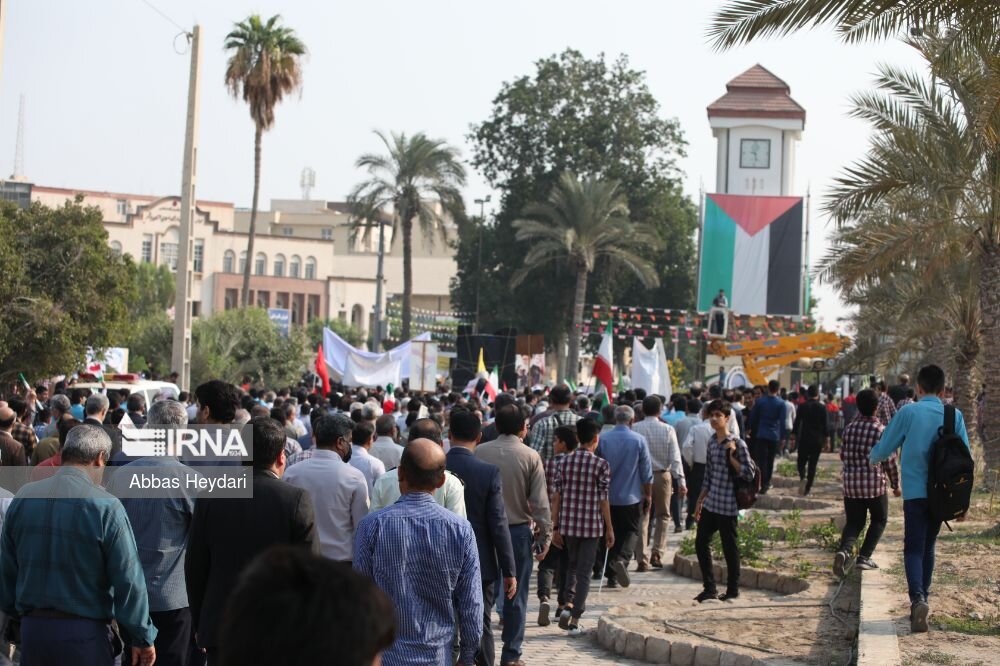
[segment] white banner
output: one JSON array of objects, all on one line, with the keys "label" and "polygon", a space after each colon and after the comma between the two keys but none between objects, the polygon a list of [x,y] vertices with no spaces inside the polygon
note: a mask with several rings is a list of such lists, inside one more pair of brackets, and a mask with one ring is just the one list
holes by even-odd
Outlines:
[{"label": "white banner", "polygon": [[672,386],[663,346],[662,339],[657,339],[652,349],[646,349],[637,336],[633,341],[632,357],[631,384],[633,389],[642,388],[649,394],[661,395],[669,399],[672,393]]},{"label": "white banner", "polygon": [[[323,348],[325,360],[328,367],[331,381],[346,383],[344,380],[349,356],[353,356],[355,360],[355,368],[360,369],[364,361],[372,361],[384,363],[394,360],[399,366],[399,378],[393,383],[398,385],[400,379],[409,378],[409,371],[410,341],[405,342],[385,353],[373,353],[353,347],[330,329],[324,327],[323,340]],[[413,341],[427,341],[431,340],[431,334],[427,332],[417,336]]]},{"label": "white banner", "polygon": [[347,356],[342,382],[346,386],[352,386],[369,387],[393,385],[398,386],[400,382],[401,361],[390,358],[390,354],[383,354],[374,359],[366,357],[355,351],[350,351]]},{"label": "white banner", "polygon": [[436,388],[438,353],[438,343],[414,340],[410,343],[409,372],[409,387],[410,391],[429,392],[434,392]]}]

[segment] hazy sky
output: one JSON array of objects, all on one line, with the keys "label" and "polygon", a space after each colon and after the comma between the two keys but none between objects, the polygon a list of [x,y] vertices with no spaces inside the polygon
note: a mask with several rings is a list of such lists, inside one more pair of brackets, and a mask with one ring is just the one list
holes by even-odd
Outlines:
[{"label": "hazy sky", "polygon": [[[713,191],[716,152],[704,107],[725,92],[725,82],[759,62],[789,83],[793,96],[808,112],[798,156],[796,188],[801,195],[812,185],[812,260],[824,252],[827,223],[818,213],[823,195],[837,171],[864,153],[869,133],[864,123],[847,118],[849,95],[870,86],[878,62],[888,62],[914,68],[920,65],[912,50],[896,42],[844,47],[830,31],[812,31],[718,53],[710,49],[704,34],[717,0],[511,0],[501,3],[472,0],[369,0],[349,3],[308,0],[150,0],[181,25],[202,24],[203,52],[198,196],[248,206],[251,200],[253,130],[246,105],[229,98],[223,84],[223,39],[233,23],[251,13],[280,13],[309,47],[302,96],[289,99],[278,109],[276,125],[263,139],[262,200],[300,197],[299,174],[308,165],[317,171],[314,198],[342,199],[362,175],[352,166],[359,153],[381,148],[372,129],[423,131],[459,146],[468,157],[468,126],[486,118],[502,83],[534,71],[534,61],[572,47],[589,56],[627,54],[633,67],[644,71],[665,116],[678,118],[689,144],[683,166],[687,193],[697,196],[700,182]],[[0,98],[0,173],[9,174],[13,165],[19,95],[26,97],[25,176],[44,185],[160,195],[179,191],[189,58],[174,51],[177,29],[139,0],[3,0],[8,4]],[[831,291],[820,287],[821,317],[831,326],[843,312]],[[489,192],[479,174],[471,173],[467,202]]]}]

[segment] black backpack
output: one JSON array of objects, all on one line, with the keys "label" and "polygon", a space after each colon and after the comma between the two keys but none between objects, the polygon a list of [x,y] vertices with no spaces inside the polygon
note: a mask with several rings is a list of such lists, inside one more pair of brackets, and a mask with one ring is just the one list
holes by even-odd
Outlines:
[{"label": "black backpack", "polygon": [[749,509],[755,504],[762,487],[762,477],[761,470],[754,464],[754,476],[751,481],[747,481],[741,478],[737,477],[735,472],[729,463],[727,454],[726,465],[733,483],[735,496],[738,509]]},{"label": "black backpack", "polygon": [[931,446],[928,464],[928,484],[927,493],[929,510],[934,518],[945,522],[965,516],[970,506],[974,475],[974,462],[969,448],[961,437],[955,433],[956,411],[954,405],[944,405],[944,425],[939,430],[939,436]]}]

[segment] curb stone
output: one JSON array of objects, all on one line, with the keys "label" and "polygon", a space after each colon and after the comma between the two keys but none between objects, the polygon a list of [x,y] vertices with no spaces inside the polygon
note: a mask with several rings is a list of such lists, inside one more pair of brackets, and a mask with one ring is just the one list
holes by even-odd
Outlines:
[{"label": "curb stone", "polygon": [[[742,567],[740,587],[769,590],[785,595],[795,594],[808,590],[810,586],[809,582],[804,579],[775,572],[747,567]],[[675,553],[673,565],[674,574],[697,580],[701,580],[701,571],[695,558]],[[726,577],[726,567],[713,562],[713,570],[717,581],[723,581]]]}]

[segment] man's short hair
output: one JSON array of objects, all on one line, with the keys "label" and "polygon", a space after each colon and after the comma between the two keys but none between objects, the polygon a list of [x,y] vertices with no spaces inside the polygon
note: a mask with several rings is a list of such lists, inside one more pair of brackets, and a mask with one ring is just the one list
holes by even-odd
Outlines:
[{"label": "man's short hair", "polygon": [[807,397],[811,399],[819,397],[819,386],[815,384],[808,386],[807,393]]},{"label": "man's short hair", "polygon": [[917,383],[919,387],[925,394],[932,395],[936,395],[942,392],[945,387],[945,372],[938,366],[932,364],[920,368],[917,375]]},{"label": "man's short hair", "polygon": [[430,469],[425,469],[418,464],[412,449],[407,445],[402,453],[399,468],[409,487],[414,490],[434,490],[440,486],[445,472],[445,465],[441,464]]},{"label": "man's short hair", "polygon": [[686,402],[686,407],[685,411],[689,414],[699,414],[703,406],[701,401],[695,398],[689,398]]},{"label": "man's short hair", "polygon": [[140,412],[145,408],[146,404],[145,397],[139,393],[134,393],[129,396],[126,402],[127,410],[133,412]]},{"label": "man's short hair", "polygon": [[662,403],[657,395],[647,395],[642,401],[642,411],[645,416],[659,416],[662,411]]},{"label": "man's short hair", "polygon": [[219,663],[225,666],[288,663],[314,664],[329,663],[333,654],[337,664],[344,666],[370,666],[377,655],[391,645],[395,636],[394,608],[387,596],[367,577],[354,572],[350,567],[314,554],[301,547],[283,545],[270,548],[251,561],[242,574],[228,601],[220,629]]},{"label": "man's short hair", "polygon": [[352,430],[351,437],[351,444],[362,447],[370,442],[374,434],[374,427],[370,421],[363,421],[360,423],[356,424]]},{"label": "man's short hair", "polygon": [[554,438],[563,442],[567,450],[571,452],[577,449],[579,445],[579,439],[577,433],[576,425],[563,425],[557,427],[554,431]]},{"label": "man's short hair", "polygon": [[22,418],[26,413],[28,406],[27,401],[21,396],[13,395],[8,400],[8,407],[14,411],[16,418]]},{"label": "man's short hair", "polygon": [[731,404],[727,401],[716,399],[709,403],[705,409],[706,414],[710,415],[714,412],[719,412],[728,418],[732,412]]},{"label": "man's short hair", "polygon": [[635,419],[635,413],[633,408],[628,405],[620,405],[615,408],[614,415],[615,424],[629,424]]},{"label": "man's short hair", "polygon": [[106,395],[99,393],[95,393],[86,399],[85,408],[85,416],[92,416],[108,410],[110,405],[109,399]]},{"label": "man's short hair", "polygon": [[61,394],[57,394],[52,397],[49,402],[50,408],[54,412],[58,412],[60,416],[64,414],[70,413],[72,406],[68,397]]},{"label": "man's short hair", "polygon": [[433,419],[425,417],[416,419],[409,425],[409,429],[407,435],[407,441],[409,442],[422,438],[428,439],[440,445],[443,444],[442,428],[440,423]]},{"label": "man's short hair", "polygon": [[361,417],[363,421],[374,421],[382,415],[382,409],[377,404],[370,402],[366,402],[361,408]]},{"label": "man's short hair", "polygon": [[276,463],[286,444],[286,435],[282,426],[269,417],[259,417],[251,420],[252,430],[253,456],[252,466],[256,469],[269,469]]},{"label": "man's short hair", "polygon": [[576,424],[576,431],[580,444],[588,444],[593,441],[596,436],[600,433],[601,428],[601,424],[594,419],[588,417],[579,420]]},{"label": "man's short hair", "polygon": [[479,438],[482,428],[482,424],[479,418],[472,412],[466,409],[457,407],[452,410],[450,418],[450,424],[451,440],[459,442],[475,442]]},{"label": "man's short hair", "polygon": [[335,413],[328,413],[313,421],[313,433],[318,447],[333,447],[339,439],[343,438],[351,441],[352,433],[356,424],[343,414]]},{"label": "man's short hair", "polygon": [[780,383],[776,380],[770,380],[768,383],[767,388],[770,393],[778,393],[780,389]]},{"label": "man's short hair", "polygon": [[379,437],[391,437],[393,432],[397,428],[395,417],[390,414],[384,414],[376,419],[376,435]]},{"label": "man's short hair", "polygon": [[572,392],[568,385],[564,384],[559,384],[551,389],[549,396],[549,402],[554,405],[570,405],[572,398]]},{"label": "man's short hair", "polygon": [[610,424],[614,423],[615,406],[611,404],[605,404],[601,409],[601,419],[604,424]]},{"label": "man's short hair", "polygon": [[859,392],[856,397],[856,405],[860,414],[866,417],[872,417],[877,409],[878,401],[878,397],[874,390],[866,389]]},{"label": "man's short hair", "polygon": [[62,448],[62,460],[63,464],[71,463],[89,465],[102,456],[105,462],[111,457],[112,443],[108,434],[99,426],[88,424],[78,424],[78,426],[69,430],[65,438],[65,442]]},{"label": "man's short hair", "polygon": [[[149,409],[147,416],[147,426],[166,425],[173,425],[182,426],[188,424],[188,414],[186,409],[182,403],[171,400],[163,400],[155,402]],[[133,397],[138,394],[133,394]]]},{"label": "man's short hair", "polygon": [[236,411],[240,406],[240,393],[236,386],[220,380],[211,380],[198,386],[195,390],[197,401],[200,406],[208,408],[210,418],[218,423],[227,424],[234,420]]},{"label": "man's short hair", "polygon": [[907,385],[910,381],[910,377],[908,373],[903,373],[898,376],[898,380],[901,385]]},{"label": "man's short hair", "polygon": [[501,392],[503,393],[498,394],[494,403],[494,408],[495,410],[506,405],[511,405],[516,403],[516,397],[506,392]]},{"label": "man's short hair", "polygon": [[503,407],[497,411],[495,422],[499,434],[517,436],[524,430],[525,419],[523,411],[515,405],[509,405]]}]

